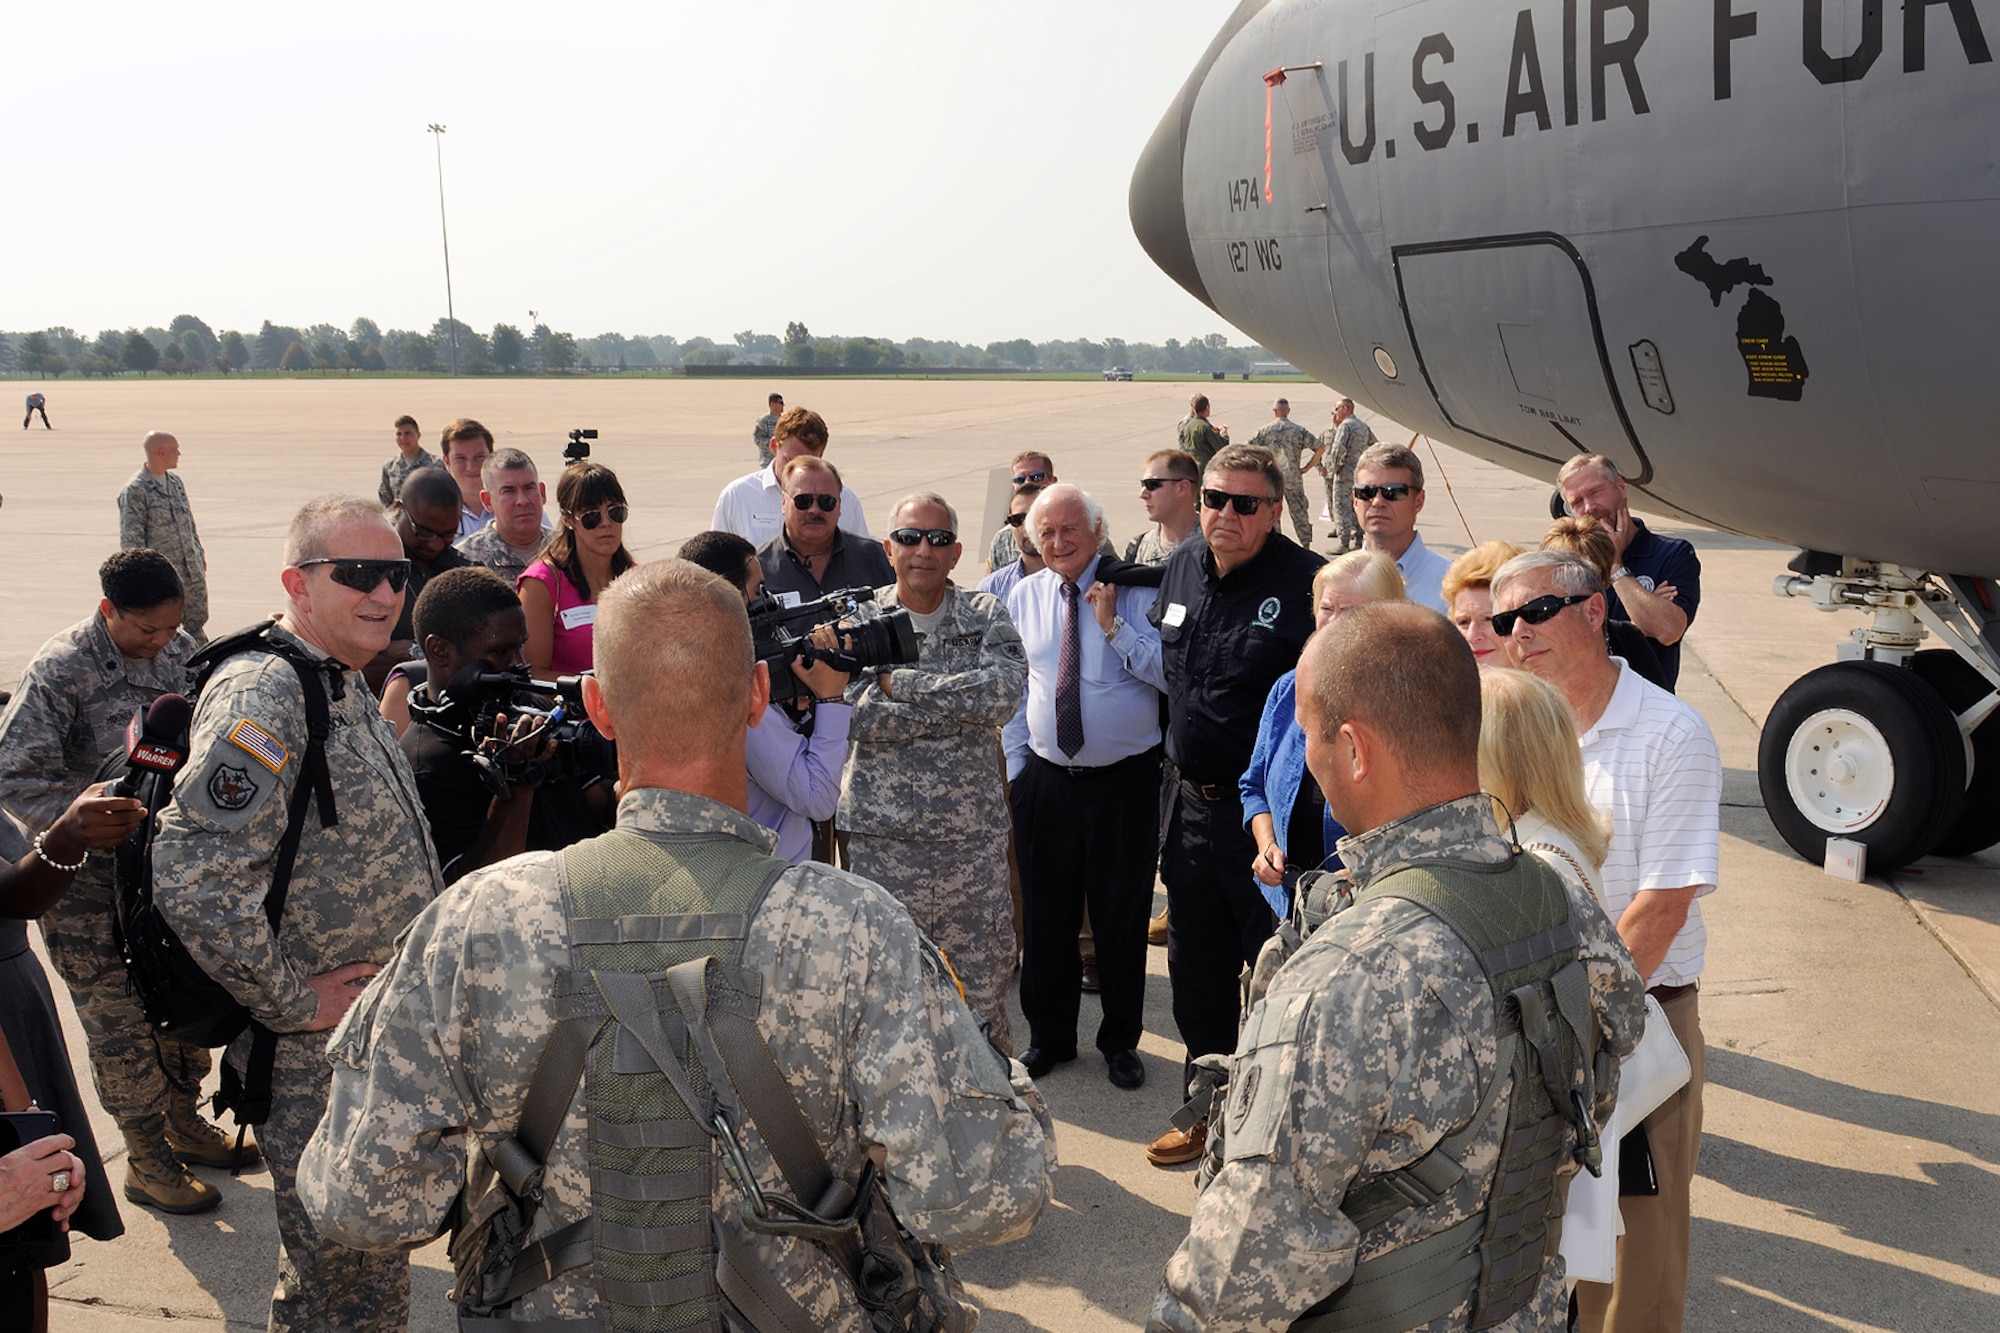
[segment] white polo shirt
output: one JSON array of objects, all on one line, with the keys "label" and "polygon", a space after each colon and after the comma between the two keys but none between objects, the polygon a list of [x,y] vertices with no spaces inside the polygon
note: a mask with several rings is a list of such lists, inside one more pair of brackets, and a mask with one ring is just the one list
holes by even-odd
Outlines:
[{"label": "white polo shirt", "polygon": [[[776,535],[782,527],[785,501],[777,476],[776,462],[730,482],[720,493],[710,526],[715,530],[733,532],[759,547]],[[851,488],[843,485],[839,528],[866,539],[870,536],[861,503]]]},{"label": "white polo shirt", "polygon": [[1706,722],[1691,706],[1632,672],[1624,661],[1614,658],[1620,679],[1600,719],[1579,738],[1588,800],[1612,818],[1612,834],[1602,875],[1606,912],[1615,924],[1639,892],[1699,886],[1693,903],[1660,968],[1645,981],[1649,987],[1690,984],[1703,972],[1706,934],[1700,899],[1716,889],[1719,877],[1719,811],[1721,771],[1718,747]]}]

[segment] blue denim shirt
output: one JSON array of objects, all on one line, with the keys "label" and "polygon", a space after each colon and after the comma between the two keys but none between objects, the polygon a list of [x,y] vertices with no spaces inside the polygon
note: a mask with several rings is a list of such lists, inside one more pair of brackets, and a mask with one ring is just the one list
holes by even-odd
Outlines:
[{"label": "blue denim shirt", "polygon": [[[1276,680],[1265,703],[1249,766],[1239,780],[1245,829],[1257,813],[1272,816],[1279,847],[1287,846],[1290,820],[1306,768],[1305,736],[1295,717],[1296,672],[1288,671]],[[1338,868],[1343,863],[1333,850],[1345,832],[1323,805],[1325,868]],[[1291,907],[1286,886],[1268,886],[1256,880],[1260,890],[1281,919]]]}]

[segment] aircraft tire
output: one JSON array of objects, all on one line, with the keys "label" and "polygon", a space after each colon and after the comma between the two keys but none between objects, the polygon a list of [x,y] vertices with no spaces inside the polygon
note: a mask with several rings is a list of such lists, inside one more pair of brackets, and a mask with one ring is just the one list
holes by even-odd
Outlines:
[{"label": "aircraft tire", "polygon": [[[1931,850],[1931,855],[1968,856],[2000,843],[2000,712],[1994,713],[1975,729],[1971,738],[1971,771],[1960,813]],[[1966,710],[1993,690],[1984,677],[1956,653],[1946,648],[1917,651],[1912,658],[1911,669],[1937,691],[1954,714]]]},{"label": "aircraft tire", "polygon": [[1778,699],[1765,723],[1759,747],[1759,781],[1767,812],[1783,839],[1810,863],[1822,863],[1828,837],[1848,837],[1867,845],[1869,870],[1890,872],[1929,853],[1953,825],[1964,801],[1967,756],[1952,713],[1938,692],[1911,670],[1862,660],[1825,665],[1794,682]]}]

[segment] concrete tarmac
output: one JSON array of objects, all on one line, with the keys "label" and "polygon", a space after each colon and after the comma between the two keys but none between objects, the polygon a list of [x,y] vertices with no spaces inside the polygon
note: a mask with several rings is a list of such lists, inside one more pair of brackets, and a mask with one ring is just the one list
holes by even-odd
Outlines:
[{"label": "concrete tarmac", "polygon": [[[1778,838],[1762,810],[1755,773],[1757,725],[1790,680],[1827,660],[1859,616],[1823,614],[1768,593],[1789,552],[1755,540],[1656,523],[1697,543],[1704,565],[1704,603],[1685,650],[1681,692],[1714,727],[1725,763],[1722,888],[1705,903],[1711,937],[1702,1010],[1709,1052],[1706,1134],[1697,1191],[1689,1330],[1989,1330],[2000,1327],[2000,1065],[2000,857],[1924,861],[1891,878],[1844,884],[1801,862]],[[716,490],[754,465],[748,430],[770,388],[828,417],[833,460],[862,499],[877,536],[901,495],[932,488],[955,503],[967,534],[980,527],[993,478],[1021,448],[1048,449],[1063,477],[1096,493],[1121,544],[1143,521],[1133,482],[1144,454],[1169,443],[1190,391],[1208,391],[1239,440],[1269,419],[1270,385],[783,381],[315,381],[58,383],[49,387],[55,431],[0,435],[0,561],[28,574],[0,627],[0,681],[12,682],[43,640],[96,604],[95,565],[116,546],[115,494],[140,464],[138,438],[151,426],[176,430],[184,447],[183,472],[209,552],[213,631],[278,610],[283,526],[298,502],[328,489],[373,493],[396,414],[415,414],[431,448],[449,416],[467,411],[537,458],[552,486],[569,427],[600,428],[595,456],[619,471],[634,507],[627,542],[642,560],[666,554],[707,523]],[[1138,1329],[1193,1202],[1192,1168],[1155,1169],[1141,1152],[1172,1112],[1179,1058],[1161,949],[1152,952],[1142,1053],[1149,1082],[1136,1093],[1111,1088],[1093,1054],[1052,1072],[1043,1087],[1060,1126],[1058,1201],[1026,1240],[961,1256],[960,1269],[992,1330]],[[226,1202],[207,1217],[172,1218],[124,1204],[128,1236],[107,1246],[79,1239],[72,1262],[51,1273],[56,1330],[260,1329],[275,1268],[275,1230],[262,1169],[235,1179],[210,1171]],[[1547,524],[1547,486],[1442,447],[1418,446],[1431,472],[1422,528],[1429,544],[1451,553],[1491,536],[1532,543]],[[442,1243],[416,1253],[412,1329],[451,1329]],[[1334,392],[1290,384],[1295,420],[1323,430]],[[117,1132],[100,1114],[94,1123],[118,1182]],[[976,579],[985,542],[968,539],[961,583]],[[68,1038],[86,1091],[81,1034],[71,1021]]]}]

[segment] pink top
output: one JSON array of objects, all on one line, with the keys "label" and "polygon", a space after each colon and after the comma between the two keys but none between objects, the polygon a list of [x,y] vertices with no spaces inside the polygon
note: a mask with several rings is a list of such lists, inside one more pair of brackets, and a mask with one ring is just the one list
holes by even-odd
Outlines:
[{"label": "pink top", "polygon": [[517,584],[530,579],[541,581],[548,587],[556,608],[550,671],[556,675],[570,675],[590,670],[594,663],[594,627],[596,604],[586,599],[562,571],[543,560],[537,560],[520,575]]}]

